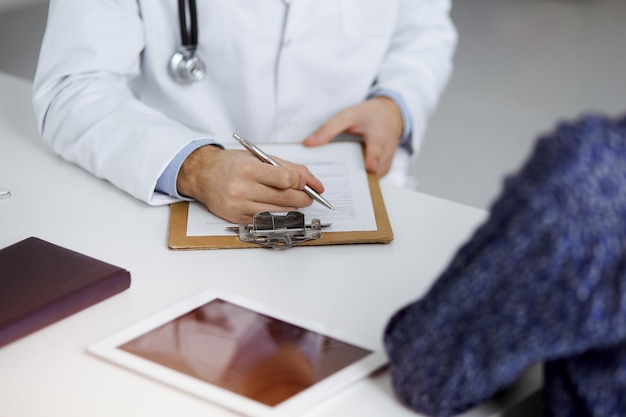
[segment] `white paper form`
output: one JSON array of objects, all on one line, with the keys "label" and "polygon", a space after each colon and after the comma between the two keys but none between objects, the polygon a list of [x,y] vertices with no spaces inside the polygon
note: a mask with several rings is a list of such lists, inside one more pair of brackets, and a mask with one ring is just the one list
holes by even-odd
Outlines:
[{"label": "white paper form", "polygon": [[[322,223],[332,223],[331,226],[323,228],[323,232],[370,231],[377,229],[373,205],[371,197],[360,143],[352,142],[338,142],[318,147],[308,148],[298,144],[257,144],[268,154],[288,161],[305,165],[324,184],[325,190],[323,196],[334,206],[335,210],[331,210],[314,201],[312,206],[298,210],[305,214],[307,225],[314,218],[319,218]],[[225,227],[233,225],[212,214],[201,203],[193,202],[189,205],[187,236],[209,236],[234,235]],[[232,149],[242,149],[240,146]]]}]

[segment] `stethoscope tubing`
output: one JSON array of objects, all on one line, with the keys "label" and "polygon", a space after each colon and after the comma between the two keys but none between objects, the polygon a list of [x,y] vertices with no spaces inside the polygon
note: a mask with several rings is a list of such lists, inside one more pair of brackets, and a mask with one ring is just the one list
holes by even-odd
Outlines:
[{"label": "stethoscope tubing", "polygon": [[[178,7],[179,23],[182,45],[186,48],[196,48],[198,43],[197,7],[195,0],[178,0]],[[187,16],[188,14],[190,22],[188,27],[187,20]]]}]

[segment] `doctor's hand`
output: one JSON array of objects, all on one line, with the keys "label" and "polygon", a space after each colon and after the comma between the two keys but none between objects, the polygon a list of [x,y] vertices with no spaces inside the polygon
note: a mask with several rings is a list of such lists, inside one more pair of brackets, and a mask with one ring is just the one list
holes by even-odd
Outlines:
[{"label": "doctor's hand", "polygon": [[383,177],[389,172],[393,158],[403,131],[403,121],[400,109],[392,99],[382,96],[378,96],[367,100],[362,103],[343,109],[320,127],[303,141],[304,146],[319,146],[330,142],[341,133],[347,133],[363,137],[365,145],[365,166],[368,172],[375,172],[379,177]]},{"label": "doctor's hand", "polygon": [[253,214],[266,211],[287,211],[310,206],[313,200],[302,190],[307,184],[319,193],[324,191],[323,185],[308,170],[305,166],[291,163],[275,158],[283,166],[277,167],[262,162],[245,150],[224,150],[215,146],[207,145],[197,149],[188,156],[181,167],[177,181],[177,189],[180,194],[193,198],[201,202],[214,214],[234,223],[251,223]]}]

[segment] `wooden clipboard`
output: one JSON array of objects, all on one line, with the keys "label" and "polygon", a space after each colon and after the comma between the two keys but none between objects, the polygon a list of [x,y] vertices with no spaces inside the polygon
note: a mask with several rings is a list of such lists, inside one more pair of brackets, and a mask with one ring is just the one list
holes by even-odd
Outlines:
[{"label": "wooden clipboard", "polygon": [[[377,226],[377,230],[348,232],[322,232],[322,238],[301,243],[297,246],[307,246],[353,244],[374,243],[390,243],[394,237],[384,202],[378,179],[375,173],[368,173],[368,182]],[[217,249],[240,248],[263,248],[259,245],[241,242],[236,232],[231,236],[186,236],[189,207],[189,202],[179,202],[170,205],[170,217],[168,239],[168,248],[174,250]]]}]

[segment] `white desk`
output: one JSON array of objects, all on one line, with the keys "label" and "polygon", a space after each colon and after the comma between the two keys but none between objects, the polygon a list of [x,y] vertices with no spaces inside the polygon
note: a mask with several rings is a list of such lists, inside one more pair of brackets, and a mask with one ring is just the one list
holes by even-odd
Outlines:
[{"label": "white desk", "polygon": [[[56,416],[234,416],[229,411],[89,355],[85,350],[89,344],[195,293],[213,287],[241,294],[301,316],[340,328],[346,328],[361,338],[380,338],[387,320],[399,307],[423,294],[452,256],[457,248],[486,216],[485,212],[418,193],[387,187],[383,191],[395,236],[392,244],[296,248],[284,251],[253,249],[209,251],[169,251],[166,247],[168,208],[148,206],[54,155],[38,138],[30,100],[31,84],[0,74],[0,185],[13,193],[10,198],[0,200],[0,248],[32,235],[131,270],[132,284],[129,290],[49,327],[0,349],[0,416]],[[306,416],[416,416],[393,399],[387,371],[382,371],[342,392],[309,412]],[[529,384],[524,382],[505,399],[504,404],[512,404],[529,393]],[[468,415],[488,415],[503,409],[503,404],[490,403],[471,411]],[[277,268],[254,268],[253,265],[277,265]]]}]

